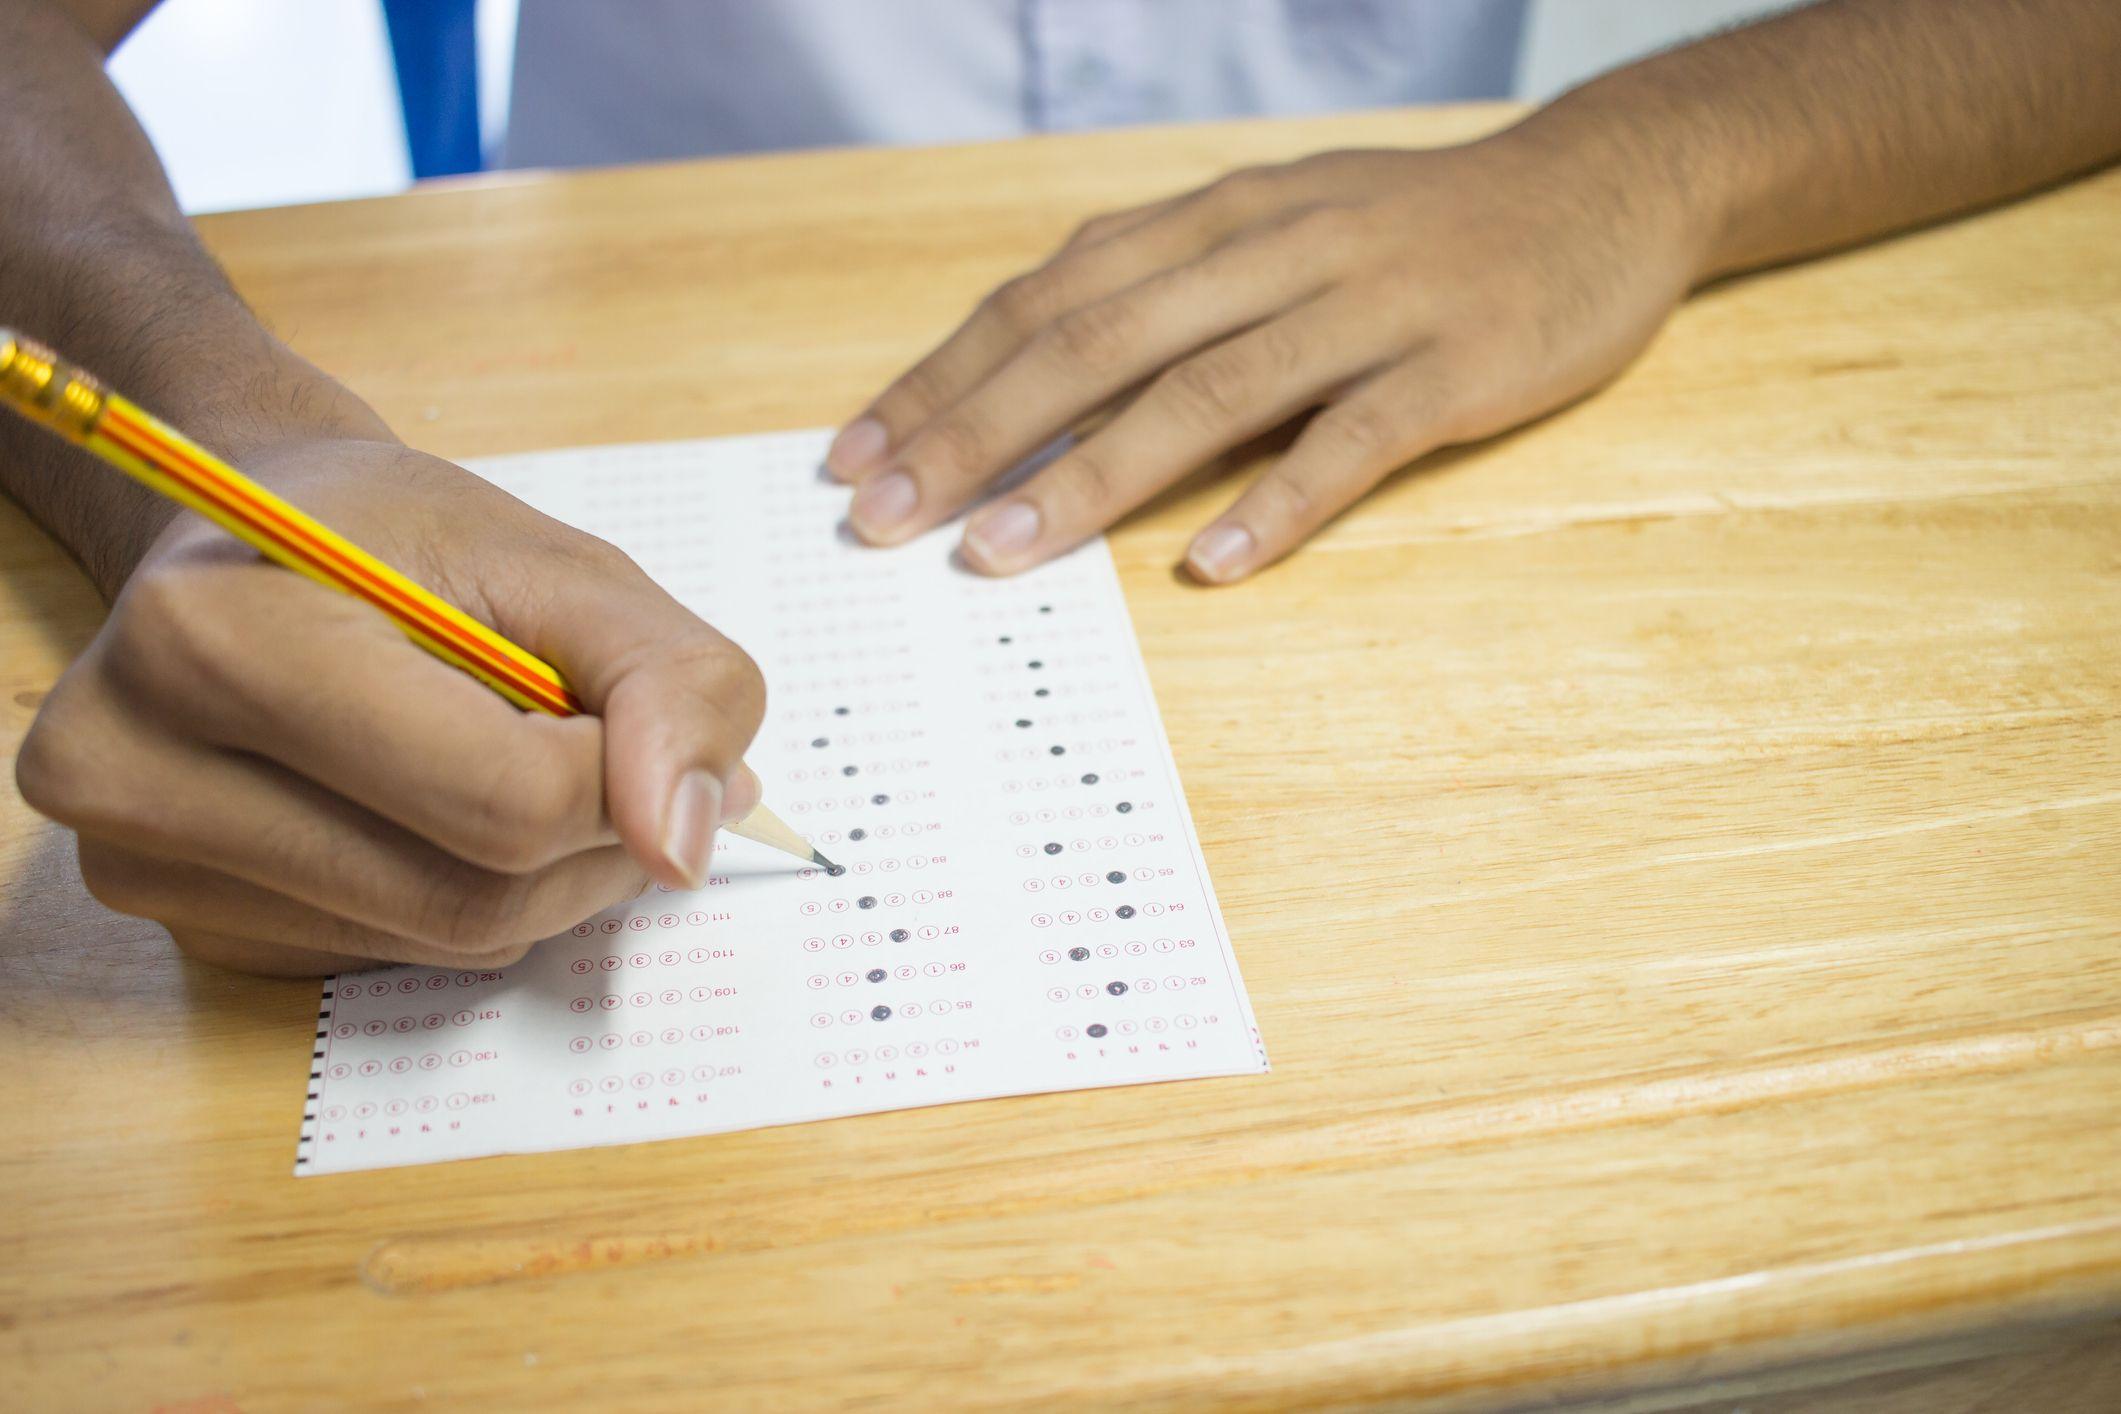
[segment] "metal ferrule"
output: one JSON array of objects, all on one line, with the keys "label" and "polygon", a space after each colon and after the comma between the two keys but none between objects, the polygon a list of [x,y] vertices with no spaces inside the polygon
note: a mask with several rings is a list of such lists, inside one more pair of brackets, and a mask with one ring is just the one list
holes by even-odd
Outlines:
[{"label": "metal ferrule", "polygon": [[59,358],[53,350],[6,330],[0,330],[0,399],[28,417],[75,441],[85,440],[99,423],[107,402],[107,391],[91,376]]}]

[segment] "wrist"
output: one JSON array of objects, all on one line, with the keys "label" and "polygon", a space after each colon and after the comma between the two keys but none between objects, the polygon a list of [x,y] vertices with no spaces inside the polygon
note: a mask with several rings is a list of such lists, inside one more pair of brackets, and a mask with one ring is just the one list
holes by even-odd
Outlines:
[{"label": "wrist", "polygon": [[[275,453],[291,446],[351,441],[396,442],[384,422],[354,395],[254,324],[213,343],[210,357],[164,343],[147,358],[135,357],[132,375],[107,380],[114,389],[219,456],[270,484]],[[21,452],[10,489],[75,558],[107,601],[115,596],[181,509],[83,451],[26,427],[9,429],[10,439]],[[203,343],[205,330],[186,331]]]},{"label": "wrist", "polygon": [[1669,264],[1687,291],[1725,272],[1727,235],[1742,163],[1738,154],[1721,150],[1714,134],[1634,70],[1623,70],[1561,96],[1492,140],[1519,149],[1551,167],[1556,182],[1616,219],[1627,237]]},{"label": "wrist", "polygon": [[385,422],[354,393],[278,340],[231,296],[229,316],[193,327],[181,344],[162,346],[134,381],[113,372],[110,385],[191,438],[239,467],[262,451],[292,442],[328,440],[396,440]]}]

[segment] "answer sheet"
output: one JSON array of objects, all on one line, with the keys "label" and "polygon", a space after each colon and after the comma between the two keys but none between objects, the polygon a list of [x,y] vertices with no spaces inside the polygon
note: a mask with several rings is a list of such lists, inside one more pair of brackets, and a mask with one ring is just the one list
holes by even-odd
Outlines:
[{"label": "answer sheet", "polygon": [[710,884],[696,894],[657,890],[540,945],[520,963],[492,973],[404,967],[334,977],[324,988],[295,1172],[313,1174],[685,1136],[979,1098],[1266,1070],[1267,1061],[1209,881],[1110,558],[1102,540],[1016,579],[987,580],[954,565],[955,526],[888,552],[855,546],[841,527],[847,491],[819,479],[826,432],[802,432],[705,441],[565,450],[475,462],[472,469],[543,510],[620,545],[668,590],[752,653],[769,681],[769,713],[749,756],[774,810],[843,867],[838,878],[747,840],[720,835]]}]

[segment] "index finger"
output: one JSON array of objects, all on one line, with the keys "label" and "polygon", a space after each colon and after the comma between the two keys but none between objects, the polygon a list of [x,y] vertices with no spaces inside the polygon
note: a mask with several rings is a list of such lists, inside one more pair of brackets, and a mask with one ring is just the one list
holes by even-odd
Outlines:
[{"label": "index finger", "polygon": [[892,382],[865,411],[838,434],[827,454],[826,467],[836,479],[852,483],[883,467],[922,425],[960,400],[1055,319],[1197,255],[1218,236],[1219,226],[1181,214],[1193,208],[1193,199],[1177,198],[1144,211],[1137,220],[1100,228],[1093,222],[1043,265],[992,290],[945,341]]}]

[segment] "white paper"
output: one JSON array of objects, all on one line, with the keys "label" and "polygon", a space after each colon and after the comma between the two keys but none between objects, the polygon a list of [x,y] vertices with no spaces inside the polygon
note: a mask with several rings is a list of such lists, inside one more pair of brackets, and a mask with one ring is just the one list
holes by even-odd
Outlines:
[{"label": "white paper", "polygon": [[954,527],[889,552],[854,546],[840,527],[846,493],[819,480],[825,434],[805,433],[562,451],[488,460],[473,469],[543,510],[610,540],[757,659],[770,687],[767,719],[749,755],[774,809],[848,872],[836,878],[752,842],[721,835],[711,884],[695,894],[656,891],[543,944],[505,971],[480,973],[402,967],[337,977],[325,986],[295,1172],[311,1174],[693,1135],[969,1099],[1266,1070],[1266,1059],[1204,865],[1109,556],[1102,540],[1016,579],[988,580],[953,565]]}]

